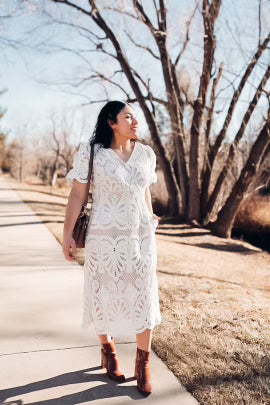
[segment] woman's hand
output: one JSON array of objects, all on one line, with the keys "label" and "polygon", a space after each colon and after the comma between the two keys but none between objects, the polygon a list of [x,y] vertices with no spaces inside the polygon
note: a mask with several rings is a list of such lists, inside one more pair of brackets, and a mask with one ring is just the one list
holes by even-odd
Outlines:
[{"label": "woman's hand", "polygon": [[68,200],[63,230],[63,239],[62,250],[67,261],[75,261],[76,249],[76,243],[72,236],[73,230],[75,225],[82,206],[83,202],[87,196],[87,184],[78,182],[76,179],[74,179],[71,191]]},{"label": "woman's hand", "polygon": [[[64,237],[63,242],[62,249],[66,260],[74,262],[76,259],[75,260],[76,252],[76,243],[72,236],[66,236],[68,237]],[[71,253],[70,251],[71,249]]]},{"label": "woman's hand", "polygon": [[160,220],[162,218],[156,215],[157,214],[152,213],[153,220],[154,219]]}]

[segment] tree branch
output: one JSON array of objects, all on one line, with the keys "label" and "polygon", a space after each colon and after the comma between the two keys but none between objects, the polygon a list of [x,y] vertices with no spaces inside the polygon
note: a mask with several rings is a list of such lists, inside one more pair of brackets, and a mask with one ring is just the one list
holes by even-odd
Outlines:
[{"label": "tree branch", "polygon": [[108,10],[123,14],[124,15],[125,15],[134,19],[137,21],[142,21],[139,18],[132,14],[126,11],[120,10],[116,8],[107,6],[106,7],[102,7],[103,10]]},{"label": "tree branch", "polygon": [[212,169],[215,158],[220,147],[227,133],[228,128],[232,118],[233,113],[238,101],[242,91],[244,87],[258,60],[267,46],[270,40],[270,33],[259,47],[248,66],[239,84],[237,89],[236,89],[232,98],[224,124],[220,132],[217,137],[215,142],[209,153],[209,161],[210,167]]},{"label": "tree branch", "polygon": [[182,47],[182,48],[177,56],[173,65],[176,66],[181,58],[183,54],[184,53],[188,43],[190,39],[189,35],[190,31],[190,29],[192,21],[194,18],[199,5],[200,1],[198,1],[190,18],[187,22],[186,25],[186,35],[184,43]]},{"label": "tree branch", "polygon": [[231,233],[231,229],[238,209],[242,200],[258,170],[261,157],[265,154],[265,152],[269,146],[270,140],[270,133],[269,129],[270,119],[270,109],[268,109],[268,119],[258,136],[252,148],[246,163],[240,174],[239,178],[234,185],[230,194],[224,205],[218,214],[217,220],[213,223],[207,224],[213,233],[221,237],[229,237]]},{"label": "tree branch", "polygon": [[160,61],[160,57],[155,54],[151,49],[145,46],[139,44],[135,42],[135,41],[127,31],[126,34],[132,43],[137,47],[145,50],[150,53],[153,57],[159,61]]},{"label": "tree branch", "polygon": [[82,13],[91,17],[92,17],[93,9],[92,11],[88,11],[85,9],[79,6],[74,3],[73,3],[68,0],[51,0],[52,2],[64,4],[73,8],[77,10],[78,11],[82,12]]},{"label": "tree branch", "polygon": [[207,211],[206,216],[209,216],[213,208],[219,192],[228,173],[231,168],[235,153],[236,148],[240,141],[245,131],[246,127],[255,108],[261,96],[263,89],[267,82],[270,76],[270,66],[269,66],[265,73],[252,100],[245,114],[240,127],[236,135],[234,140],[231,145],[228,156],[222,170],[221,171],[207,205]]}]

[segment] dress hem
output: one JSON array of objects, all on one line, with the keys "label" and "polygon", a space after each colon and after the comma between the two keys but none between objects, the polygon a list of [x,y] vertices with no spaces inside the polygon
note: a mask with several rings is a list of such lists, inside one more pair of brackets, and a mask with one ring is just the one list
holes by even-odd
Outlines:
[{"label": "dress hem", "polygon": [[93,321],[87,322],[88,323],[82,322],[81,325],[81,329],[88,329],[92,326],[94,326],[95,330],[98,335],[105,335],[118,337],[129,337],[134,336],[134,335],[143,333],[146,330],[154,330],[155,328],[156,327],[161,324],[162,320],[162,318],[161,318],[155,322],[155,324],[148,327],[147,326],[142,330],[139,331],[135,330],[134,329],[134,333],[132,332],[127,334],[119,333],[118,334],[112,331],[97,331],[96,329]]}]

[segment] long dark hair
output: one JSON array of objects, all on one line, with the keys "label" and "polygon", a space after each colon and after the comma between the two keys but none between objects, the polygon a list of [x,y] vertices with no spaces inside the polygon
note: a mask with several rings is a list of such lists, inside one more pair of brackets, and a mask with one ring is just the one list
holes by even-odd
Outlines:
[{"label": "long dark hair", "polygon": [[109,148],[111,144],[113,137],[113,131],[108,122],[110,120],[115,123],[117,123],[117,116],[123,108],[130,104],[124,102],[118,101],[109,101],[104,105],[99,113],[95,127],[95,128],[89,142],[91,146],[96,143],[100,144],[105,148]]}]

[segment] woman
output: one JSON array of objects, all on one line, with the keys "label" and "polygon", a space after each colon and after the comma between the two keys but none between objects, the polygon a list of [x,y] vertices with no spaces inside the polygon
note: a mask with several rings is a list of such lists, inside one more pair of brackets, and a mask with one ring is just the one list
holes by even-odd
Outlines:
[{"label": "woman", "polygon": [[153,213],[149,188],[150,184],[157,181],[156,170],[156,157],[152,147],[138,142],[138,123],[133,110],[129,104],[117,101],[110,101],[100,110],[92,139],[88,142],[81,144],[74,161],[74,168],[67,174],[66,179],[72,186],[66,210],[63,238],[63,252],[67,260],[75,261],[76,245],[72,235],[74,225],[87,192],[88,171],[91,147],[94,147],[92,183],[92,197],[93,201],[89,224],[86,232],[84,275],[84,308],[81,328],[87,328],[93,322],[101,343],[101,365],[107,369],[107,374],[116,381],[124,381],[125,377],[120,369],[113,336],[124,338],[137,337],[137,350],[135,364],[135,374],[138,390],[148,396],[152,391],[150,368],[150,358],[152,331],[161,321],[156,270],[157,258],[155,231],[160,218]]}]

